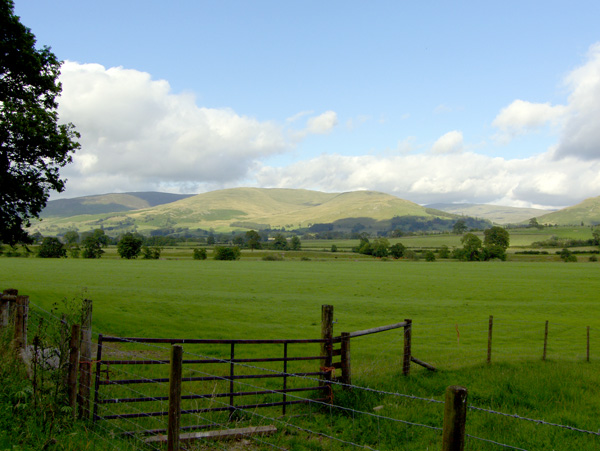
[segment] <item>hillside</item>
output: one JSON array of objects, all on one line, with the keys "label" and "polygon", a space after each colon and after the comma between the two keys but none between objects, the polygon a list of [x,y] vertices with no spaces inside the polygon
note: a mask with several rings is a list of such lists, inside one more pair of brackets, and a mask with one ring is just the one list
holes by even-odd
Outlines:
[{"label": "hillside", "polygon": [[[233,188],[205,193],[148,208],[126,211],[97,214],[86,214],[68,217],[49,217],[32,227],[33,231],[39,231],[43,234],[58,234],[70,229],[84,231],[102,227],[113,234],[135,229],[145,234],[158,229],[214,230],[221,232],[236,230],[270,228],[306,228],[319,223],[330,223],[351,218],[367,219],[375,222],[388,220],[397,216],[450,219],[456,217],[446,212],[429,209],[391,195],[370,191],[360,191],[344,193],[325,193],[316,191],[288,189]],[[346,221],[347,226],[352,226]]]},{"label": "hillside", "polygon": [[522,208],[483,204],[470,204],[466,203],[456,204],[449,204],[439,203],[427,205],[428,207],[448,212],[454,214],[474,217],[486,219],[498,224],[513,224],[522,222],[548,213],[548,211],[539,209],[529,208]]},{"label": "hillside", "polygon": [[159,205],[176,201],[183,199],[192,195],[184,195],[156,192],[136,192],[134,193],[108,194],[88,196],[69,199],[62,199],[49,201],[41,214],[41,218],[60,217],[67,217],[80,215],[99,214],[115,212],[120,212],[152,207]]},{"label": "hillside", "polygon": [[567,207],[558,211],[543,215],[537,218],[540,224],[560,225],[578,225],[583,223],[585,225],[595,225],[600,224],[600,196],[592,198],[589,198],[580,203],[573,206]]}]

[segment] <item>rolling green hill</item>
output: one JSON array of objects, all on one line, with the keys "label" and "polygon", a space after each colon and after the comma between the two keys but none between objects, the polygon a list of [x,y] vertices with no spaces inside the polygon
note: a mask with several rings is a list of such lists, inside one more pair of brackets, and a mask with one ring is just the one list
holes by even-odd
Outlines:
[{"label": "rolling green hill", "polygon": [[534,208],[522,208],[483,204],[470,204],[466,203],[456,204],[446,204],[440,203],[428,205],[428,207],[444,211],[455,214],[487,219],[498,224],[513,224],[522,222],[548,213],[548,211]]},{"label": "rolling green hill", "polygon": [[[397,216],[450,219],[456,217],[448,213],[423,207],[388,194],[370,191],[360,191],[344,193],[327,193],[306,190],[286,189],[235,188],[210,192],[147,208],[133,210],[59,217],[46,217],[43,221],[35,224],[32,229],[46,235],[59,234],[70,229],[84,231],[102,227],[113,234],[135,229],[143,234],[158,229],[214,230],[220,232],[236,230],[268,228],[305,228],[317,223],[330,223],[351,218],[381,222]],[[143,204],[123,195],[116,195],[123,206],[126,200],[132,200],[131,207]],[[110,196],[102,196],[106,205],[112,205]]]},{"label": "rolling green hill", "polygon": [[555,212],[540,216],[537,219],[540,224],[562,225],[579,225],[583,223],[585,225],[595,225],[600,224],[600,196],[592,198],[589,198],[578,204],[560,210]]}]

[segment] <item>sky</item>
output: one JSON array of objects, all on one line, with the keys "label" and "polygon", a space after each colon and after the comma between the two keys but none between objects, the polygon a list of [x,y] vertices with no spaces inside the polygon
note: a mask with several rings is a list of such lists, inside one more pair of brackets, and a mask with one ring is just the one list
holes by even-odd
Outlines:
[{"label": "sky", "polygon": [[232,187],[297,188],[333,192],[373,189],[418,203],[486,203],[519,207],[561,208],[600,194],[600,1],[407,2],[401,1],[277,1],[139,0],[90,2],[78,0],[15,0],[15,12],[37,37],[38,47],[49,46],[63,63],[60,79],[64,88],[59,103],[60,122],[72,122],[81,134],[81,147],[61,173],[67,180],[66,190],[51,199],[117,192],[146,191],[197,193]]}]

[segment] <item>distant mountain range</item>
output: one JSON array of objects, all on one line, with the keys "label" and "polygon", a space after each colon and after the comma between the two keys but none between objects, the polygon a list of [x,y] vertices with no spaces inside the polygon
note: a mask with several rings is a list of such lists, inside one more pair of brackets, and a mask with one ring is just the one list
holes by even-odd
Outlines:
[{"label": "distant mountain range", "polygon": [[451,204],[438,203],[427,205],[427,207],[436,209],[459,215],[469,216],[487,219],[497,224],[514,224],[529,220],[534,217],[538,217],[549,213],[548,210],[529,208],[522,208],[483,204],[471,204],[467,203]]},{"label": "distant mountain range", "polygon": [[474,204],[435,204],[424,206],[384,193],[369,191],[358,191],[342,193],[325,193],[317,191],[289,189],[235,188],[193,195],[180,195],[155,192],[108,194],[50,201],[42,213],[42,221],[34,224],[31,229],[46,235],[56,235],[75,229],[81,231],[102,228],[115,234],[133,230],[145,233],[191,230],[212,230],[218,232],[253,229],[305,229],[319,227],[330,230],[362,230],[372,233],[383,230],[409,230],[418,221],[426,230],[438,225],[442,230],[460,218],[478,218],[489,223],[505,224],[526,222],[535,216],[540,224],[600,224],[600,197],[587,200],[578,205],[550,213],[545,210]]}]

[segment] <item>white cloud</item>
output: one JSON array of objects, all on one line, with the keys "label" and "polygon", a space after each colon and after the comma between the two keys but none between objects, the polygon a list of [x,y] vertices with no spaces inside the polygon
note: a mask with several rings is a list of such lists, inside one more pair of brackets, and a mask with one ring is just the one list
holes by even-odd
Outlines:
[{"label": "white cloud", "polygon": [[62,170],[69,180],[70,192],[90,192],[90,188],[103,180],[105,188],[115,192],[120,186],[145,187],[167,182],[220,184],[244,178],[255,165],[258,159],[287,151],[291,146],[282,127],[272,122],[261,122],[251,117],[241,116],[229,109],[215,109],[198,107],[193,96],[189,94],[173,94],[165,80],[152,80],[149,74],[120,67],[107,69],[100,65],[66,62],[62,68],[61,80],[63,87],[59,110],[61,121],[74,122],[81,135],[82,147],[74,157],[74,163]]},{"label": "white cloud", "polygon": [[307,131],[312,134],[326,134],[330,132],[337,124],[338,120],[336,112],[332,111],[327,111],[319,116],[313,117],[308,119],[307,124]]},{"label": "white cloud", "polygon": [[509,160],[466,152],[458,154],[423,154],[382,157],[373,155],[363,156],[324,155],[283,168],[262,167],[256,177],[258,186],[315,189],[330,192],[338,192],[365,189],[387,192],[418,203],[451,202],[497,203],[501,198],[504,205],[525,206],[558,206],[571,205],[600,192],[600,162],[590,164],[572,158],[567,164],[553,160],[550,153],[524,159]]},{"label": "white cloud", "polygon": [[491,124],[500,130],[494,138],[505,144],[516,136],[534,131],[548,124],[553,125],[560,129],[558,142],[555,148],[554,157],[560,159],[572,156],[584,160],[600,160],[600,128],[597,121],[600,116],[600,42],[590,46],[587,57],[587,61],[580,67],[572,71],[565,79],[565,83],[570,92],[566,105],[552,105],[548,103],[533,103],[522,100],[516,100],[501,111]]},{"label": "white cloud", "polygon": [[500,130],[500,134],[496,135],[495,138],[502,142],[506,143],[516,136],[527,133],[544,126],[549,123],[557,124],[559,120],[563,117],[566,111],[566,107],[560,105],[552,106],[548,103],[533,103],[521,100],[515,100],[508,106],[503,109],[493,121],[492,125]]},{"label": "white cloud", "polygon": [[435,154],[440,154],[457,153],[463,151],[463,137],[462,132],[458,131],[452,131],[447,133],[442,136],[436,141],[432,147],[432,152]]},{"label": "white cloud", "polygon": [[571,91],[568,102],[570,111],[566,119],[556,151],[556,158],[563,158],[571,155],[584,160],[600,160],[600,129],[599,125],[600,111],[600,42],[590,47],[588,54],[588,61],[582,66],[571,72],[566,80],[567,85]]}]

